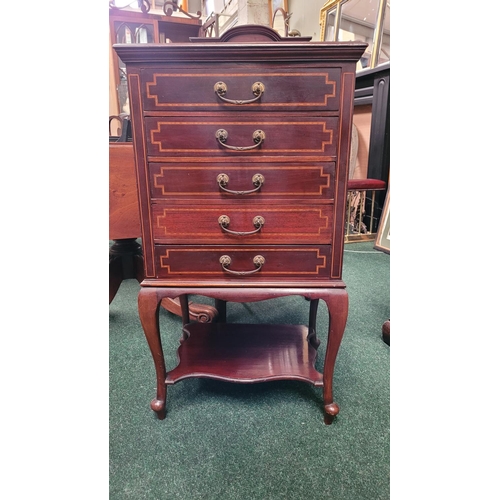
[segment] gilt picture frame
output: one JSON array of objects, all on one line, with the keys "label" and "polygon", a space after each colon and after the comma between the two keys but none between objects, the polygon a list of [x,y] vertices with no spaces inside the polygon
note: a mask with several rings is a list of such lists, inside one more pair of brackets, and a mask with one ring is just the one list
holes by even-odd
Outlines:
[{"label": "gilt picture frame", "polygon": [[319,20],[320,28],[320,41],[327,41],[327,19],[330,12],[337,8],[340,4],[344,2],[344,0],[328,0],[323,6],[320,10],[320,16]]},{"label": "gilt picture frame", "polygon": [[382,251],[386,253],[390,254],[390,185],[387,192],[381,217],[374,246],[375,249]]}]

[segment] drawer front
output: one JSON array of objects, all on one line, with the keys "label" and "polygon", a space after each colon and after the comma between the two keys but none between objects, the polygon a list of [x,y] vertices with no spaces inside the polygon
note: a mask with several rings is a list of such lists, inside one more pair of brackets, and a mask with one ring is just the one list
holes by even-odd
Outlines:
[{"label": "drawer front", "polygon": [[154,111],[171,111],[234,110],[240,112],[261,110],[266,111],[318,111],[339,109],[340,68],[312,68],[296,69],[282,68],[265,69],[261,67],[215,71],[212,67],[192,69],[182,68],[169,73],[160,68],[142,70],[142,89],[144,109]]},{"label": "drawer front", "polygon": [[155,254],[158,278],[182,278],[190,280],[219,279],[229,278],[245,280],[245,278],[258,279],[287,278],[293,279],[302,278],[329,278],[331,262],[330,246],[326,245],[267,247],[263,246],[237,247],[208,246],[204,247],[182,247],[155,245]]},{"label": "drawer front", "polygon": [[214,117],[146,117],[145,122],[148,155],[154,156],[182,157],[186,156],[217,157],[303,156],[318,156],[330,161],[337,153],[337,142],[338,118],[333,116],[303,117],[254,116],[246,115],[232,118],[225,114]]},{"label": "drawer front", "polygon": [[205,207],[201,206],[166,206],[162,204],[152,206],[152,218],[153,236],[156,243],[183,244],[268,244],[330,244],[332,239],[332,224],[333,210],[331,205],[312,206],[288,205],[275,207],[255,204],[246,208],[241,208],[235,205],[225,205]]},{"label": "drawer front", "polygon": [[206,201],[220,201],[241,203],[272,199],[282,199],[333,200],[334,179],[335,179],[334,164],[309,163],[301,165],[260,163],[256,165],[252,164],[230,164],[218,165],[187,162],[181,164],[175,163],[149,163],[151,194],[152,199],[187,199],[200,198]]}]

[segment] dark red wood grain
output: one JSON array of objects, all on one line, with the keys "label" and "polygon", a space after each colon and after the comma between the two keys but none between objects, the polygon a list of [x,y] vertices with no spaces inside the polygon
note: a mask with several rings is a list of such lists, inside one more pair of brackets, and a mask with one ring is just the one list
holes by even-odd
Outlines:
[{"label": "dark red wood grain", "polygon": [[[322,387],[326,424],[340,411],[333,399],[333,369],[347,319],[348,301],[342,274],[347,177],[350,148],[356,63],[367,44],[346,42],[324,43],[284,40],[268,27],[240,26],[228,31],[221,40],[187,44],[118,45],[114,48],[127,67],[144,249],[145,276],[139,296],[139,313],[156,368],[157,395],[150,405],[160,418],[165,418],[166,386],[190,377],[206,377],[235,382],[252,382],[283,379],[301,380]],[[225,323],[225,301],[258,301],[286,295],[302,295],[310,299],[309,325],[230,325]],[[158,308],[162,300],[179,297],[184,326],[177,367],[167,374],[160,339]],[[187,294],[205,295],[215,299],[220,323],[208,325],[189,323]],[[324,374],[314,368],[319,339],[316,334],[316,313],[319,299],[326,303],[329,317]],[[220,99],[213,90],[216,82],[224,82],[231,104]],[[253,99],[251,87],[257,81],[266,87],[258,99]],[[253,133],[263,130],[265,139],[255,146]],[[217,140],[220,128],[228,133],[224,143]],[[264,178],[263,182],[251,180],[257,173]],[[219,174],[226,174],[224,184],[217,180]],[[258,215],[265,223],[253,224]]]},{"label": "dark red wood grain", "polygon": [[139,207],[137,195],[137,188],[135,168],[133,152],[133,145],[130,143],[109,143],[109,240],[127,239],[131,238],[135,239],[141,237],[141,229],[139,215]]},{"label": "dark red wood grain", "polygon": [[219,261],[221,256],[228,255],[232,261],[229,269],[236,271],[251,271],[255,269],[253,258],[258,255],[263,255],[265,263],[259,272],[251,275],[234,277],[243,287],[247,281],[257,281],[262,285],[266,280],[279,278],[285,281],[299,278],[312,280],[329,278],[331,258],[329,245],[298,245],[292,246],[238,245],[226,246],[204,246],[157,245],[155,249],[157,260],[158,278],[179,277],[190,280],[231,278],[231,274],[224,271]]},{"label": "dark red wood grain", "polygon": [[[145,111],[160,111],[164,113],[181,110],[191,112],[224,110],[235,113],[250,112],[258,110],[286,112],[305,111],[329,111],[338,110],[340,100],[337,84],[340,74],[340,68],[324,67],[294,68],[282,63],[267,67],[255,64],[236,67],[232,65],[218,65],[209,69],[194,68],[189,71],[182,71],[161,73],[154,69],[148,69],[143,72],[143,98]],[[264,91],[256,102],[236,107],[221,100],[214,91],[214,85],[218,82],[223,82],[227,88],[225,98],[235,100],[248,100],[256,97],[252,92],[252,85],[257,82],[264,84]]]},{"label": "dark red wood grain", "polygon": [[187,378],[198,377],[209,378],[234,382],[243,382],[248,383],[287,379],[305,381],[317,386],[323,386],[323,375],[315,369],[314,365],[317,354],[316,349],[307,342],[308,329],[304,326],[296,325],[262,325],[256,330],[255,325],[214,323],[210,324],[192,323],[184,327],[187,338],[182,342],[178,350],[179,365],[167,374],[166,383],[171,384]]},{"label": "dark red wood grain", "polygon": [[[292,244],[330,244],[332,237],[332,212],[331,205],[271,205],[255,203],[251,205],[239,206],[235,205],[229,206],[223,204],[210,206],[170,206],[163,204],[152,204],[153,229],[155,243],[182,244],[252,245],[259,244],[265,245]],[[219,217],[225,215],[230,221],[225,229],[218,223]],[[255,217],[262,217],[264,224],[255,226],[253,222]],[[227,231],[244,233],[238,236]]]},{"label": "dark red wood grain", "polygon": [[[148,156],[188,157],[199,156],[210,158],[222,157],[236,159],[243,156],[249,157],[292,156],[320,156],[326,161],[332,161],[337,152],[338,130],[338,118],[334,116],[313,116],[309,114],[301,116],[286,116],[262,114],[229,115],[218,112],[216,116],[208,117],[203,116],[167,117],[144,117]],[[216,133],[220,128],[228,132],[226,144],[233,147],[246,148],[254,146],[253,133],[259,130],[265,131],[265,138],[261,145],[253,149],[237,151],[223,147],[216,139]]]},{"label": "dark red wood grain", "polygon": [[[324,202],[331,203],[333,196],[335,166],[333,162],[318,163],[314,162],[299,163],[281,162],[240,162],[223,163],[219,162],[207,163],[206,161],[184,160],[180,163],[171,158],[163,158],[163,163],[149,162],[149,177],[151,196],[155,201],[168,200],[169,204],[184,204],[194,200],[206,203],[244,204],[260,202],[271,204],[291,201],[298,204]],[[256,193],[235,195],[220,190],[217,178],[219,174],[226,174],[229,179],[226,188],[235,191],[247,191],[255,188],[251,180],[255,174],[261,174],[265,181]]]}]

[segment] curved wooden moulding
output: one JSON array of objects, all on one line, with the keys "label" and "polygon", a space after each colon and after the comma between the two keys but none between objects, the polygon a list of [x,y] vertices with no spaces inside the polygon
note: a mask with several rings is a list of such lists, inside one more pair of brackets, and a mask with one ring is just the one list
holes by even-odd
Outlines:
[{"label": "curved wooden moulding", "polygon": [[[189,305],[189,316],[190,320],[202,323],[210,323],[216,319],[218,315],[217,309],[209,305],[202,304],[198,304],[190,302]],[[182,310],[180,302],[178,298],[170,299],[172,298],[164,298],[161,302],[162,307],[173,314],[178,316],[182,316]]]},{"label": "curved wooden moulding", "polygon": [[219,37],[190,37],[190,41],[199,43],[216,42],[267,42],[271,41],[282,42],[303,42],[310,41],[313,37],[281,37],[278,32],[268,26],[251,24],[234,26]]}]

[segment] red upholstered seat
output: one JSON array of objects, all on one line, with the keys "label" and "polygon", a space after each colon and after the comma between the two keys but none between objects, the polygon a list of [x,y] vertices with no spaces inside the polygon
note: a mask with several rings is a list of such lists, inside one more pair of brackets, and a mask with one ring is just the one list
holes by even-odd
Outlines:
[{"label": "red upholstered seat", "polygon": [[348,179],[348,190],[352,191],[373,190],[382,190],[386,189],[386,182],[381,180],[375,179]]}]

